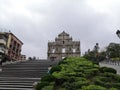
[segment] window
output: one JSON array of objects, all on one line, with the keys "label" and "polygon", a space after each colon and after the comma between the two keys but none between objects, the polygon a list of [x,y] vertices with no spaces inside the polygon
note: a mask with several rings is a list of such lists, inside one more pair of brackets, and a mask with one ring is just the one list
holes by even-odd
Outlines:
[{"label": "window", "polygon": [[56,51],[58,51],[58,48],[56,48]]},{"label": "window", "polygon": [[62,57],[63,60],[65,57]]},{"label": "window", "polygon": [[79,48],[77,48],[77,51],[79,51]]},{"label": "window", "polygon": [[64,40],[63,43],[64,45]]},{"label": "window", "polygon": [[73,49],[73,53],[77,52],[76,51],[76,49]]},{"label": "window", "polygon": [[73,49],[69,48],[69,52],[70,51]]},{"label": "window", "polygon": [[55,49],[52,49],[52,53],[55,53]]},{"label": "window", "polygon": [[62,53],[65,53],[65,48],[62,48]]}]

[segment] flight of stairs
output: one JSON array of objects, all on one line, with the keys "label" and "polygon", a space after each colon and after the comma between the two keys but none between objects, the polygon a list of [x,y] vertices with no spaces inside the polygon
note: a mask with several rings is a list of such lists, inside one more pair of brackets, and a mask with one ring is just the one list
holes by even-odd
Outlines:
[{"label": "flight of stairs", "polygon": [[52,66],[57,64],[58,63],[57,61],[41,60],[28,60],[28,61],[13,63],[15,64],[11,64],[3,66],[2,67],[2,72],[0,72],[0,90],[34,90],[33,87],[34,82],[36,82],[40,81],[40,78],[47,73],[47,69],[49,65],[53,65]]}]

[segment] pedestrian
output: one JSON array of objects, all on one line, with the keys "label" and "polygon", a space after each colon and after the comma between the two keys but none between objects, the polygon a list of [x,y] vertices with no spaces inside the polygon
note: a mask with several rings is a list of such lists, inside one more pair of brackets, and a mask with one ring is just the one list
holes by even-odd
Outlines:
[{"label": "pedestrian", "polygon": [[0,60],[0,72],[2,72],[2,60]]},{"label": "pedestrian", "polygon": [[51,64],[48,68],[48,69],[47,73],[50,74],[50,71],[52,67],[52,66]]}]

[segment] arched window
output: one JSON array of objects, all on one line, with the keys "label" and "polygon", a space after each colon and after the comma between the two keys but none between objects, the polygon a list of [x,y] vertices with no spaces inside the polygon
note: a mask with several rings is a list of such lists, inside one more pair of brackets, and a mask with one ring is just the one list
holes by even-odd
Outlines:
[{"label": "arched window", "polygon": [[64,40],[63,43],[64,45]]}]

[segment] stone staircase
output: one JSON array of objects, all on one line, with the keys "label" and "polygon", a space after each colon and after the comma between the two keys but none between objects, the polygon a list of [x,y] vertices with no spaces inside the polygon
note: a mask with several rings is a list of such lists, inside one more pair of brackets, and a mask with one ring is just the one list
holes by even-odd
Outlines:
[{"label": "stone staircase", "polygon": [[40,81],[40,78],[44,75],[46,74],[48,66],[51,65],[52,65],[52,66],[57,64],[59,62],[55,61],[41,60],[28,60],[28,61],[13,63],[15,64],[10,64],[2,66],[2,72],[0,72],[0,90],[34,90],[33,87],[33,83],[36,82]]}]

